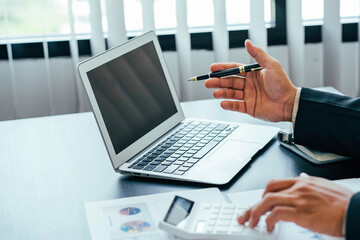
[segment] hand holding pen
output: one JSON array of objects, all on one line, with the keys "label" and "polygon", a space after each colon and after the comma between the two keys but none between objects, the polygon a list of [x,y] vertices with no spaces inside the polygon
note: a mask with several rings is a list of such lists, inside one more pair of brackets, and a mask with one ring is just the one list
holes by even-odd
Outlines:
[{"label": "hand holding pen", "polygon": [[194,77],[193,77],[187,80],[189,81],[196,81],[205,80],[211,78],[218,77],[222,77],[239,74],[253,71],[260,70],[263,68],[258,64],[251,64],[247,65],[244,65],[237,67],[224,70],[220,71],[212,72],[207,74]]},{"label": "hand holding pen", "polygon": [[[240,68],[246,66],[236,63],[219,63],[211,65],[211,73],[205,77],[209,78],[205,83],[206,88],[215,88],[213,94],[215,98],[229,99],[221,102],[221,107],[227,110],[237,111],[248,114],[254,117],[276,122],[279,121],[292,121],[292,110],[295,96],[297,89],[291,82],[287,75],[278,61],[259,48],[255,46],[247,39],[245,46],[248,52],[262,68],[261,71],[253,66],[245,68],[249,70],[236,75],[242,76],[213,77],[211,74],[217,74],[232,68],[239,72]],[[230,75],[234,75],[232,72]]]}]

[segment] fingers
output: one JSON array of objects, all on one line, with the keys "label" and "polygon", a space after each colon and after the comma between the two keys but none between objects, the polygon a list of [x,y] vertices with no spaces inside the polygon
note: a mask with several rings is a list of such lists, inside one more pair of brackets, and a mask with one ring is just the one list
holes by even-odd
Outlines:
[{"label": "fingers", "polygon": [[243,90],[229,89],[218,89],[213,92],[213,96],[218,99],[219,98],[227,99],[244,100],[244,92]]},{"label": "fingers", "polygon": [[295,208],[288,206],[278,206],[276,207],[275,207],[266,219],[267,227],[268,232],[272,232],[274,230],[275,226],[276,223],[280,221],[288,221],[297,222],[298,215]]},{"label": "fingers", "polygon": [[237,219],[239,224],[244,224],[248,221],[250,217],[251,209],[249,209],[245,211],[243,215],[239,216],[238,217]]},{"label": "fingers", "polygon": [[272,59],[273,61],[273,58],[260,48],[253,45],[251,41],[247,39],[245,42],[245,46],[249,54],[254,58],[256,62],[262,66],[264,68],[268,67],[269,61],[270,63]]},{"label": "fingers", "polygon": [[[229,99],[244,100],[245,95],[244,97],[245,80],[244,78],[236,77],[229,77],[225,78],[211,78],[204,83],[207,88],[227,88],[225,89],[221,89],[215,90],[213,94],[215,98],[222,98]],[[244,102],[223,101],[221,104],[221,107],[226,110],[238,111],[239,112],[246,113],[246,106]]]},{"label": "fingers", "polygon": [[[239,67],[240,66],[244,64],[234,63],[215,63],[210,66],[211,73],[212,72],[221,71],[226,69]],[[238,74],[241,76],[245,76],[245,73],[241,73],[243,74]]]},{"label": "fingers", "polygon": [[245,102],[233,101],[222,101],[221,103],[221,107],[226,110],[237,111],[237,112],[246,113],[246,106]]},{"label": "fingers", "polygon": [[272,232],[275,223],[280,220],[277,220],[282,218],[282,214],[283,214],[285,210],[290,211],[295,211],[294,204],[294,197],[284,194],[274,193],[276,194],[269,194],[258,204],[250,209],[245,211],[243,215],[237,218],[239,224],[243,224],[249,221],[249,226],[253,228],[257,225],[261,216],[269,211],[273,212],[268,216],[272,216],[270,219],[270,228]]},{"label": "fingers", "polygon": [[213,72],[224,70],[230,68],[234,68],[240,66],[240,64],[236,63],[215,63],[210,66],[210,70]]},{"label": "fingers", "polygon": [[209,79],[205,82],[205,86],[208,88],[229,88],[240,89],[244,89],[245,85],[245,80],[244,78],[236,77],[228,77],[226,78],[213,78]]},{"label": "fingers", "polygon": [[267,193],[272,192],[276,192],[281,191],[285,189],[287,189],[293,186],[298,180],[299,179],[293,178],[291,179],[275,180],[271,180],[267,185],[263,194],[263,198]]},{"label": "fingers", "polygon": [[262,201],[251,209],[249,224],[250,227],[254,227],[257,225],[260,218],[263,215],[267,212],[278,206],[293,206],[294,204],[294,197],[291,196],[287,194],[279,193],[269,193],[264,197]]}]

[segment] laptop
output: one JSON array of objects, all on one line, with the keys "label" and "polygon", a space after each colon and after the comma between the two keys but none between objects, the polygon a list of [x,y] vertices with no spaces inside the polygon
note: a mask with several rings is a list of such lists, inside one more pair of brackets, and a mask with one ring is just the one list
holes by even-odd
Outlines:
[{"label": "laptop", "polygon": [[251,159],[254,154],[264,147],[278,132],[279,128],[265,126],[213,121],[206,119],[185,119],[176,91],[162,53],[156,34],[151,31],[80,63],[78,69],[109,155],[114,170],[122,174],[155,178],[160,178],[220,185],[228,183]]}]

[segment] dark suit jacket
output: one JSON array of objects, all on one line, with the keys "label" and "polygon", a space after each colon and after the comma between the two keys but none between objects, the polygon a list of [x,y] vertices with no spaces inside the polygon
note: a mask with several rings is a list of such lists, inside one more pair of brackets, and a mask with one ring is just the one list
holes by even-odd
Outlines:
[{"label": "dark suit jacket", "polygon": [[314,90],[305,88],[302,88],[300,96],[299,106],[295,123],[294,134],[294,139],[296,143],[307,146],[311,148],[353,157],[360,157],[360,98],[353,98]]},{"label": "dark suit jacket", "polygon": [[[353,98],[314,90],[305,88],[302,88],[300,97],[299,106],[295,123],[294,134],[295,143],[307,146],[311,148],[335,153],[346,156],[355,157],[360,157],[360,98]],[[352,198],[348,207],[346,222],[346,240],[360,240],[360,193],[356,193]]]}]

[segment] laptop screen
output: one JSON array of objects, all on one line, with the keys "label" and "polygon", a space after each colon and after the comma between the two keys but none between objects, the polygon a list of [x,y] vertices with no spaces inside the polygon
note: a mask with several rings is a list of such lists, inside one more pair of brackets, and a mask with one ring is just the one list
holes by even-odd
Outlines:
[{"label": "laptop screen", "polygon": [[177,110],[168,85],[153,42],[148,43],[87,72],[88,77],[103,118],[115,152],[117,154],[133,143],[177,112]]}]

